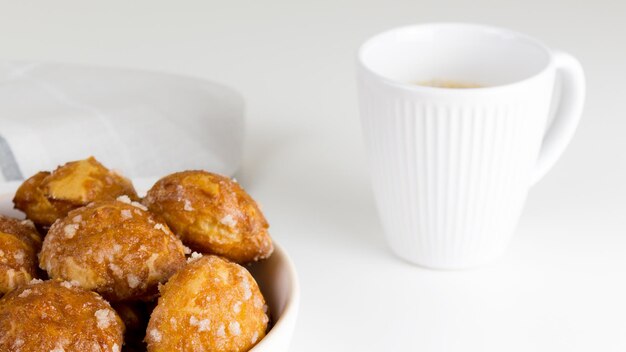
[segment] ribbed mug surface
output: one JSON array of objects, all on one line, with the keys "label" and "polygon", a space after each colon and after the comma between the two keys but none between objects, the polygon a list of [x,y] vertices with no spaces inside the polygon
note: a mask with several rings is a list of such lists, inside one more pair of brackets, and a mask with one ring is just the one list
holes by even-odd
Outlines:
[{"label": "ribbed mug surface", "polygon": [[489,262],[503,253],[511,237],[525,201],[548,115],[550,92],[539,82],[506,94],[492,94],[459,100],[455,95],[435,97],[419,90],[404,92],[399,87],[380,85],[363,76],[360,90],[362,123],[368,148],[374,190],[384,229],[390,246],[399,256],[421,265],[438,268],[463,268]]}]

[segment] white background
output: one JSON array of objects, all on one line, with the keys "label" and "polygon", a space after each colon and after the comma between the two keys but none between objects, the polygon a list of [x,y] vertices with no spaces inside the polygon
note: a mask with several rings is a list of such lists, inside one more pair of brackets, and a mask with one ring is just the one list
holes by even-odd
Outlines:
[{"label": "white background", "polygon": [[[248,128],[244,163],[238,178],[261,203],[272,226],[273,237],[287,248],[298,268],[303,289],[300,315],[291,350],[297,351],[626,351],[626,137],[626,2],[605,0],[586,1],[506,0],[444,1],[334,0],[298,1],[99,1],[49,1],[0,1],[0,57],[7,59],[50,60],[159,70],[203,77],[230,85],[243,93],[247,102]],[[353,55],[360,42],[376,32],[395,26],[428,21],[468,21],[503,26],[525,32],[580,58],[588,77],[588,98],[582,122],[571,146],[550,174],[532,190],[515,238],[507,255],[498,262],[478,270],[444,272],[421,269],[396,259],[385,246],[370,190],[356,104]]]}]

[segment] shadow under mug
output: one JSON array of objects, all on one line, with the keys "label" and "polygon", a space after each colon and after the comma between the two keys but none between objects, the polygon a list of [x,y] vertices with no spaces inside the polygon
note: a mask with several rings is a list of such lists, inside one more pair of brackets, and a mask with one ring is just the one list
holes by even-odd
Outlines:
[{"label": "shadow under mug", "polygon": [[[581,114],[585,92],[585,81],[582,68],[575,58],[562,52],[551,50],[536,40],[511,30],[481,25],[446,23],[434,23],[397,28],[375,36],[364,43],[358,53],[358,85],[361,116],[377,207],[389,245],[397,255],[411,262],[431,268],[456,269],[478,266],[492,261],[504,253],[519,219],[529,188],[549,170],[563,152],[573,135]],[[423,86],[415,83],[445,80],[477,84],[481,87],[464,89]]]}]

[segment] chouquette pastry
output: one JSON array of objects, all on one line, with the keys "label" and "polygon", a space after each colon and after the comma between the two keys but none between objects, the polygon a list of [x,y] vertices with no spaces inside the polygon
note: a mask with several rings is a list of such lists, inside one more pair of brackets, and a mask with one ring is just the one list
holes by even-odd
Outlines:
[{"label": "chouquette pastry", "polygon": [[274,249],[268,230],[268,224],[257,204],[243,189],[239,184],[226,177],[204,171],[185,171],[169,175],[159,180],[148,192],[143,202],[152,212],[162,217],[173,231],[182,239],[183,243],[196,251],[219,255],[238,263],[248,263],[269,257]]},{"label": "chouquette pastry", "polygon": [[20,220],[0,215],[0,296],[12,290],[21,285],[26,284],[36,277],[37,263],[37,254],[41,246],[41,240],[40,236],[32,222],[28,220]]},{"label": "chouquette pastry", "polygon": [[52,172],[42,171],[27,179],[18,189],[13,200],[15,207],[23,212],[35,223],[43,227],[48,227],[58,219],[63,217],[71,210],[88,204],[94,201],[113,200],[122,195],[126,195],[135,200],[139,199],[132,184],[129,180],[115,172],[106,168],[94,158],[90,158],[66,163]]},{"label": "chouquette pastry", "polygon": [[106,301],[96,293],[84,290],[70,282],[33,280],[30,284],[20,286],[0,299],[0,351],[29,352],[74,352],[97,351],[120,352],[123,342],[124,325],[117,314]]},{"label": "chouquette pastry", "polygon": [[94,202],[87,206],[70,211],[66,217],[54,223],[45,237],[39,259],[39,266],[52,278],[78,282],[82,288],[95,291],[111,302],[150,299],[157,293],[157,286],[165,281],[185,264],[185,248],[181,242],[160,219],[148,212],[144,206],[122,195],[118,200]]},{"label": "chouquette pastry", "polygon": [[39,226],[48,227],[58,219],[66,215],[71,210],[76,207],[68,202],[48,198],[41,187],[42,182],[52,173],[42,171],[27,179],[18,189],[13,200],[16,209],[23,211],[29,219]]},{"label": "chouquette pastry", "polygon": [[146,333],[148,352],[206,351],[221,352],[242,352],[250,350],[265,335],[268,325],[267,307],[263,297],[254,279],[244,267],[212,255],[204,256],[194,253],[190,259],[190,263],[174,275],[161,289],[161,294],[156,307],[152,312]]}]

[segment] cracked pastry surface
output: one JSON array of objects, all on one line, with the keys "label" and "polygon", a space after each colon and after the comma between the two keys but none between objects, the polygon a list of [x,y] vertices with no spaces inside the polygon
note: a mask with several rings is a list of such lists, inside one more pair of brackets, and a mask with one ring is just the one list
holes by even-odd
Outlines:
[{"label": "cracked pastry surface", "polygon": [[244,267],[213,255],[203,256],[192,256],[191,263],[174,275],[161,289],[161,296],[151,316],[146,333],[146,340],[149,352],[182,351],[227,351],[240,352],[247,351],[265,336],[269,320],[265,301],[254,279]]},{"label": "cracked pastry surface", "polygon": [[172,230],[182,239],[183,243],[196,251],[220,255],[238,263],[248,263],[269,257],[273,250],[272,240],[268,232],[268,224],[257,204],[238,183],[226,177],[204,171],[185,171],[169,175],[159,180],[148,192],[143,202],[151,211],[163,217]]},{"label": "cracked pastry surface", "polygon": [[54,223],[45,237],[39,259],[39,266],[48,272],[51,278],[77,281],[83,288],[96,291],[110,301],[146,300],[157,294],[157,285],[165,281],[185,264],[184,246],[162,221],[147,211],[145,207],[123,195],[119,200],[96,202],[84,207],[71,211],[68,216]]},{"label": "cracked pastry surface", "polygon": [[33,281],[12,291],[0,299],[0,351],[38,352],[42,351],[69,352],[103,351],[120,352],[123,342],[124,325],[117,314],[106,301],[96,293],[84,290],[67,281],[49,281],[33,280]]},{"label": "cracked pastry surface", "polygon": [[66,163],[52,172],[42,171],[27,179],[18,189],[13,200],[15,207],[25,213],[27,217],[38,225],[45,227],[49,226],[58,219],[63,217],[71,210],[88,204],[94,201],[107,200],[113,200],[122,195],[126,195],[135,200],[139,199],[131,182],[116,172],[106,168],[94,158],[90,158]]},{"label": "cracked pastry surface", "polygon": [[40,236],[32,222],[28,220],[20,220],[6,216],[0,215],[0,296],[21,285],[27,284],[31,279],[36,278],[37,258],[37,254],[41,246],[41,240]]}]

